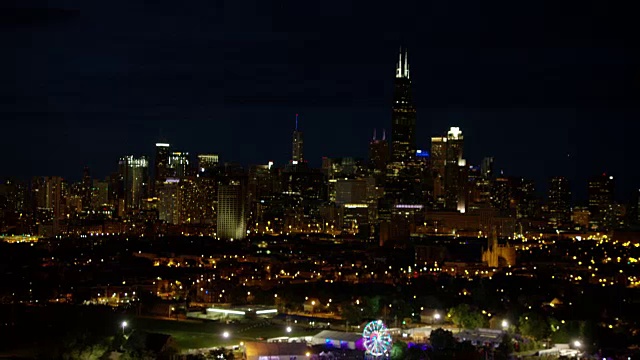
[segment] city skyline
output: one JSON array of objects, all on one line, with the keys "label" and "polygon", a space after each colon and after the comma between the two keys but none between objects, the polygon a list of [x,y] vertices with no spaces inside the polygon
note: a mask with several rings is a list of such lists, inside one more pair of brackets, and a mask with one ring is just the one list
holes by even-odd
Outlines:
[{"label": "city skyline", "polygon": [[[456,125],[466,133],[466,158],[470,164],[478,164],[484,156],[493,156],[505,174],[532,178],[543,192],[551,176],[567,176],[576,186],[595,174],[610,173],[618,178],[619,196],[627,197],[636,186],[639,170],[627,164],[633,151],[632,136],[638,132],[635,77],[636,54],[628,45],[632,40],[617,16],[626,16],[623,7],[609,6],[598,13],[602,26],[566,13],[590,14],[590,8],[557,5],[557,12],[548,13],[531,4],[518,25],[504,15],[514,8],[506,3],[482,6],[469,4],[453,16],[447,5],[434,6],[408,3],[414,11],[409,16],[395,9],[390,13],[374,7],[360,14],[358,4],[352,2],[335,9],[333,28],[319,28],[326,10],[310,14],[303,6],[287,2],[272,6],[252,4],[259,12],[250,15],[231,5],[220,12],[191,8],[176,10],[168,2],[157,4],[152,13],[136,3],[114,3],[112,9],[70,1],[49,5],[68,10],[64,17],[57,11],[35,22],[2,23],[16,31],[12,41],[19,61],[8,68],[17,81],[4,84],[0,92],[13,95],[0,107],[9,132],[29,134],[29,147],[19,135],[6,139],[6,146],[23,150],[9,158],[1,175],[32,176],[54,174],[71,179],[80,178],[82,166],[89,166],[98,178],[113,172],[115,159],[126,154],[151,155],[153,144],[164,137],[177,147],[195,153],[219,153],[222,160],[245,164],[288,161],[290,154],[290,137],[294,114],[299,113],[305,137],[305,156],[313,166],[319,166],[322,157],[365,157],[373,128],[390,130],[392,85],[398,46],[408,47],[417,116],[416,141],[418,148],[429,148],[429,139]],[[388,17],[389,22],[369,34],[357,29]],[[115,26],[101,17],[124,9],[125,17]],[[162,29],[162,18],[172,13],[176,27]],[[616,146],[598,146],[602,139],[617,139]],[[427,16],[424,28],[415,25],[419,13]],[[579,185],[573,192],[582,199],[587,192]],[[28,39],[32,47],[19,47],[20,41]],[[483,18],[496,25],[486,27]]]},{"label": "city skyline", "polygon": [[0,118],[4,155],[0,181],[0,358],[94,359],[319,360],[640,359],[640,167],[635,166],[640,125],[640,53],[636,33],[637,9],[623,2],[478,0],[373,2],[360,0],[141,1],[0,0],[0,39],[8,55],[0,58]]}]

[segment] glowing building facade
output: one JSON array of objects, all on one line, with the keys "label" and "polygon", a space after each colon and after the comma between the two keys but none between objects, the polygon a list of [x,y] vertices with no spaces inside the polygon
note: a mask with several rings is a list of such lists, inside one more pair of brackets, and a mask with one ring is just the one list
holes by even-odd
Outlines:
[{"label": "glowing building facade", "polygon": [[391,161],[398,163],[407,163],[412,161],[415,154],[416,146],[415,131],[416,133],[416,110],[413,103],[407,51],[405,50],[404,54],[400,51],[394,84],[392,111],[391,144]]},{"label": "glowing building facade", "polygon": [[198,172],[204,172],[212,170],[218,166],[219,160],[219,156],[216,154],[200,154],[197,156],[198,162]]},{"label": "glowing building facade", "polygon": [[145,156],[137,158],[131,155],[120,158],[119,167],[121,177],[123,184],[122,190],[123,190],[124,207],[126,210],[139,209],[142,203],[142,200],[148,197],[149,177],[148,169],[150,164]]},{"label": "glowing building facade", "polygon": [[246,209],[246,193],[245,184],[240,180],[226,180],[218,184],[218,203],[217,226],[217,237],[223,239],[244,239],[246,236],[246,229],[247,229],[245,209]]}]

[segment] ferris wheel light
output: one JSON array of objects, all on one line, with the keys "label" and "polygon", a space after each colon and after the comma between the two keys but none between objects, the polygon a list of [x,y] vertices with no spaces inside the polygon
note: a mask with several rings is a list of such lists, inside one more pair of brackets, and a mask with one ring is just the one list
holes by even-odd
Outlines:
[{"label": "ferris wheel light", "polygon": [[369,322],[365,327],[362,335],[363,337],[363,343],[367,353],[375,357],[379,357],[389,353],[391,349],[392,339],[388,329],[381,320]]}]

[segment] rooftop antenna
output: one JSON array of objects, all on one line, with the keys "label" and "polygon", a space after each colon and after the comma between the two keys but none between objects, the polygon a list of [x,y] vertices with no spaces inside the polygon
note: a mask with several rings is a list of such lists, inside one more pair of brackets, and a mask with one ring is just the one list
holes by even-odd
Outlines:
[{"label": "rooftop antenna", "polygon": [[404,69],[403,76],[407,78],[408,80],[409,76],[408,58],[408,51],[405,47],[404,65]]},{"label": "rooftop antenna", "polygon": [[402,48],[400,45],[399,55],[399,59],[397,68],[396,73],[396,77],[398,78],[402,77],[402,63],[403,65],[402,58]]}]

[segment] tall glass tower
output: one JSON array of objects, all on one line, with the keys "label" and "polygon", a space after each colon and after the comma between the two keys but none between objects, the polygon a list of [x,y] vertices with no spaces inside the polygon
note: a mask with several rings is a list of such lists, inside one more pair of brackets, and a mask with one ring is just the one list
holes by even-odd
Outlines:
[{"label": "tall glass tower", "polygon": [[405,48],[404,55],[401,48],[400,50],[399,57],[394,84],[394,89],[392,110],[391,145],[391,162],[403,163],[410,162],[415,157],[416,151],[416,141],[415,137],[416,127],[416,111],[413,103],[410,78],[409,74],[408,55]]},{"label": "tall glass tower", "polygon": [[298,114],[296,114],[296,120],[295,129],[293,133],[292,140],[292,162],[295,164],[300,163],[304,161],[304,147],[303,132],[299,130],[298,125]]}]

